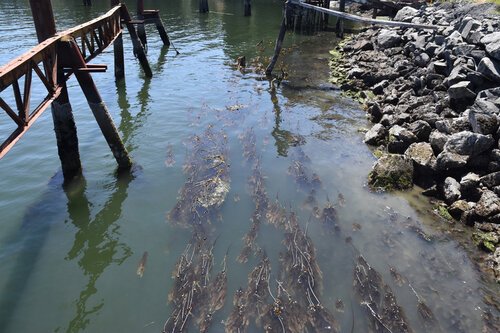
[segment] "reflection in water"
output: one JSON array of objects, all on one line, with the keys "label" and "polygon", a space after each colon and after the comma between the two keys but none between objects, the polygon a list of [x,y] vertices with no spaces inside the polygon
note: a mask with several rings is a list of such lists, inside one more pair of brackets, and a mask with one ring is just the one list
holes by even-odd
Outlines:
[{"label": "reflection in water", "polygon": [[41,196],[39,200],[27,209],[23,217],[21,228],[11,237],[12,241],[8,241],[6,245],[0,248],[0,265],[1,259],[5,256],[14,256],[18,251],[18,255],[7,279],[4,287],[0,294],[2,297],[0,303],[0,332],[6,332],[15,313],[19,303],[28,286],[38,260],[46,241],[53,222],[62,220],[64,218],[57,218],[59,214],[62,210],[60,206],[54,203],[62,203],[61,199],[62,173],[59,172],[51,178],[46,190]]},{"label": "reflection in water", "polygon": [[133,177],[131,174],[126,173],[120,176],[115,185],[114,191],[102,208],[92,220],[91,215],[91,204],[85,195],[86,183],[84,179],[66,191],[68,202],[67,208],[71,222],[78,229],[73,246],[68,253],[66,259],[71,261],[79,257],[78,264],[89,281],[76,300],[76,313],[69,323],[66,332],[77,332],[86,328],[90,321],[90,316],[100,310],[105,305],[102,300],[97,304],[89,307],[88,303],[91,296],[97,293],[96,282],[108,266],[114,263],[119,265],[133,253],[127,244],[119,241],[119,226],[113,224],[120,218],[122,205],[127,197],[127,189]]},{"label": "reflection in water", "polygon": [[[130,107],[129,99],[127,93],[126,84],[125,80],[120,80],[116,81],[116,89],[118,97],[118,105],[121,110],[120,117],[121,115],[121,121],[118,127],[122,135],[123,142],[126,144],[126,147],[129,152],[135,149],[131,142],[131,138],[134,134],[142,125],[145,121],[149,113],[147,112],[149,103],[151,99],[150,93],[149,93],[151,85],[151,78],[145,78],[142,87],[137,95],[137,100],[140,101],[140,111],[133,117],[129,111]],[[163,46],[160,51],[157,62],[152,66],[152,70],[155,76],[159,75],[163,72],[169,47]]]},{"label": "reflection in water", "polygon": [[269,91],[273,105],[273,111],[275,115],[275,124],[271,133],[275,140],[275,145],[277,149],[277,155],[285,157],[288,155],[288,151],[289,147],[293,147],[302,145],[305,143],[305,139],[301,135],[296,135],[289,131],[281,129],[280,127],[282,120],[281,113],[282,111],[276,94],[276,90],[274,86],[270,80],[270,85],[271,87]]}]

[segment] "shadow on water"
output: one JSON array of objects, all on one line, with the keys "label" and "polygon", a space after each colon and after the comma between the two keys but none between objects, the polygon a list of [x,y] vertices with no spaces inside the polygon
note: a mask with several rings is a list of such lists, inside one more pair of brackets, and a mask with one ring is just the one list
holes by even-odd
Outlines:
[{"label": "shadow on water", "polygon": [[[14,256],[18,252],[17,258],[5,285],[0,294],[2,297],[0,303],[0,332],[6,332],[15,313],[20,301],[28,286],[32,275],[35,270],[40,254],[45,244],[53,223],[64,220],[61,212],[64,212],[63,203],[63,196],[62,185],[63,181],[62,172],[57,172],[50,180],[45,191],[37,202],[28,207],[23,217],[20,229],[11,237],[12,241],[7,242],[7,244],[0,252],[4,255]],[[49,216],[53,217],[50,219],[46,218]],[[39,218],[43,216],[43,221]]]},{"label": "shadow on water", "polygon": [[90,316],[100,310],[104,305],[102,299],[98,304],[90,306],[88,304],[90,298],[97,293],[96,283],[108,266],[114,263],[120,265],[132,254],[130,247],[119,240],[119,226],[114,223],[121,217],[122,204],[127,197],[127,190],[130,183],[135,177],[131,174],[120,174],[114,186],[113,192],[100,211],[91,219],[91,204],[86,195],[86,182],[84,178],[78,183],[73,185],[65,191],[68,199],[67,208],[71,223],[78,229],[75,235],[74,244],[66,256],[66,260],[73,260],[78,259],[78,263],[84,275],[88,277],[88,282],[75,302],[76,306],[76,313],[69,323],[66,332],[77,332],[86,328],[90,321]]}]

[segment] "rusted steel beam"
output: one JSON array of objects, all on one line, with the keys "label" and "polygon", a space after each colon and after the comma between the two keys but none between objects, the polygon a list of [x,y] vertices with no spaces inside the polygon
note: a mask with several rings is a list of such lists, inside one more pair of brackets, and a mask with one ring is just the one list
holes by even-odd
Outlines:
[{"label": "rusted steel beam", "polygon": [[53,93],[52,95],[46,97],[39,105],[31,114],[29,121],[23,126],[19,126],[0,146],[0,160],[7,153],[27,131],[44,111],[50,106],[55,99],[59,96],[61,89],[59,86]]},{"label": "rusted steel beam", "polygon": [[81,53],[79,48],[74,39],[68,37],[60,41],[59,47],[62,67],[72,68],[76,71],[74,73],[87,100],[93,114],[118,164],[120,169],[130,169],[132,162],[107,109],[96,87],[93,79],[90,73],[86,71],[79,71],[75,69],[88,67]]},{"label": "rusted steel beam", "polygon": [[132,41],[134,53],[138,59],[144,72],[147,77],[152,77],[152,72],[148,61],[146,56],[144,47],[139,38],[135,29],[134,25],[129,23],[132,20],[125,4],[121,4],[121,15],[125,22]]},{"label": "rusted steel beam", "polygon": [[[117,34],[121,32],[120,21],[120,14],[121,6],[116,6],[105,14],[93,20],[62,32],[39,43],[40,44],[22,55],[16,58],[0,68],[0,91],[2,91],[16,80],[25,75],[31,65],[30,62],[37,64],[47,59],[54,59],[55,53],[55,44],[65,36],[81,37],[85,39],[92,59],[96,56],[113,41]],[[86,35],[109,20],[117,21],[117,24],[113,26],[113,39],[103,45],[103,49],[92,49]],[[48,75],[49,82],[55,82],[54,76]],[[39,0],[30,0],[38,4]],[[46,33],[49,34],[53,30],[47,30]],[[47,29],[47,27],[42,27],[42,29]],[[86,58],[88,62],[90,56]]]}]

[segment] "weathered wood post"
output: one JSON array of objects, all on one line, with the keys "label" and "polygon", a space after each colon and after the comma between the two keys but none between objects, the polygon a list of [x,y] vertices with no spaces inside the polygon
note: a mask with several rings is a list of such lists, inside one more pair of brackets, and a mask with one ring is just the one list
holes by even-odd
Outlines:
[{"label": "weathered wood post", "polygon": [[[59,85],[61,88],[61,93],[53,102],[51,106],[54,129],[56,136],[59,157],[61,162],[65,183],[81,175],[82,170],[79,152],[77,132],[71,105],[68,98],[67,89],[62,70],[58,63],[49,64],[48,62],[44,62],[46,76],[50,79],[53,86]],[[56,27],[50,0],[30,0],[30,4],[37,36],[40,43],[56,34]],[[53,77],[55,73],[57,73],[57,77]],[[56,66],[60,68],[55,71]]]},{"label": "weathered wood post", "polygon": [[199,12],[201,13],[205,13],[209,12],[208,0],[199,0]]},{"label": "weathered wood post", "polygon": [[60,60],[66,68],[72,68],[86,98],[93,114],[118,164],[120,169],[131,169],[132,163],[109,113],[96,87],[93,79],[90,73],[85,69],[89,69],[74,39],[70,36],[66,36],[60,40],[60,49],[59,54]]},{"label": "weathered wood post", "polygon": [[251,0],[244,0],[244,16],[251,16]]},{"label": "weathered wood post", "polygon": [[134,54],[138,59],[145,73],[146,77],[152,77],[152,72],[148,61],[145,52],[144,48],[138,36],[128,11],[125,4],[121,3],[122,8],[121,13],[122,18],[125,22],[131,38],[133,46],[133,50]]},{"label": "weathered wood post", "polygon": [[158,17],[154,20],[156,27],[163,42],[165,46],[170,46],[170,43],[171,45],[167,32],[159,15],[158,13]]},{"label": "weathered wood post", "polygon": [[[343,38],[344,30],[344,21],[343,19],[339,17],[337,20],[336,28],[337,34],[340,38]],[[340,0],[339,5],[339,11],[344,12],[345,12],[345,0]]]},{"label": "weathered wood post", "polygon": [[282,21],[278,37],[276,41],[274,53],[273,58],[272,58],[270,63],[266,69],[266,75],[269,76],[271,75],[278,58],[281,51],[283,39],[284,39],[286,31],[286,26],[287,12],[289,7],[289,3],[287,0],[284,5],[284,8]]},{"label": "weathered wood post", "polygon": [[[118,80],[123,79],[125,76],[124,54],[123,43],[123,35],[120,31],[113,44],[114,58],[114,67],[115,79]],[[110,0],[111,8],[120,4],[120,0]]]},{"label": "weathered wood post", "polygon": [[[142,44],[145,49],[147,46],[147,40],[145,28],[145,22],[137,24],[137,33]],[[137,0],[137,19],[140,20],[144,21],[144,0]]]}]

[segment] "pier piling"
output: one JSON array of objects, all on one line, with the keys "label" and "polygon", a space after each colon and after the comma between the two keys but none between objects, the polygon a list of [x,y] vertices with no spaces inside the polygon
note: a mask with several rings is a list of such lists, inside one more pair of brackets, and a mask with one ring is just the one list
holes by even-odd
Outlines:
[{"label": "pier piling", "polygon": [[90,73],[84,70],[78,70],[88,68],[88,67],[80,52],[77,43],[70,37],[61,41],[59,46],[62,64],[67,68],[72,68],[82,90],[87,100],[93,114],[118,164],[120,169],[129,169],[132,165],[132,163],[109,113],[96,87],[93,79]]},{"label": "pier piling", "polygon": [[251,16],[251,0],[244,0],[244,16]]},{"label": "pier piling", "polygon": [[[61,92],[51,105],[54,126],[59,156],[65,181],[67,182],[81,175],[82,170],[78,144],[77,130],[67,92],[62,70],[58,71],[57,82],[50,82],[54,86],[59,85],[61,88]],[[30,5],[32,12],[36,32],[39,43],[42,42],[56,34],[56,27],[50,0],[30,0]],[[44,67],[46,72],[54,69],[54,66],[60,66],[57,64],[52,64],[46,61]],[[53,77],[47,73],[46,73],[47,77]]]}]

